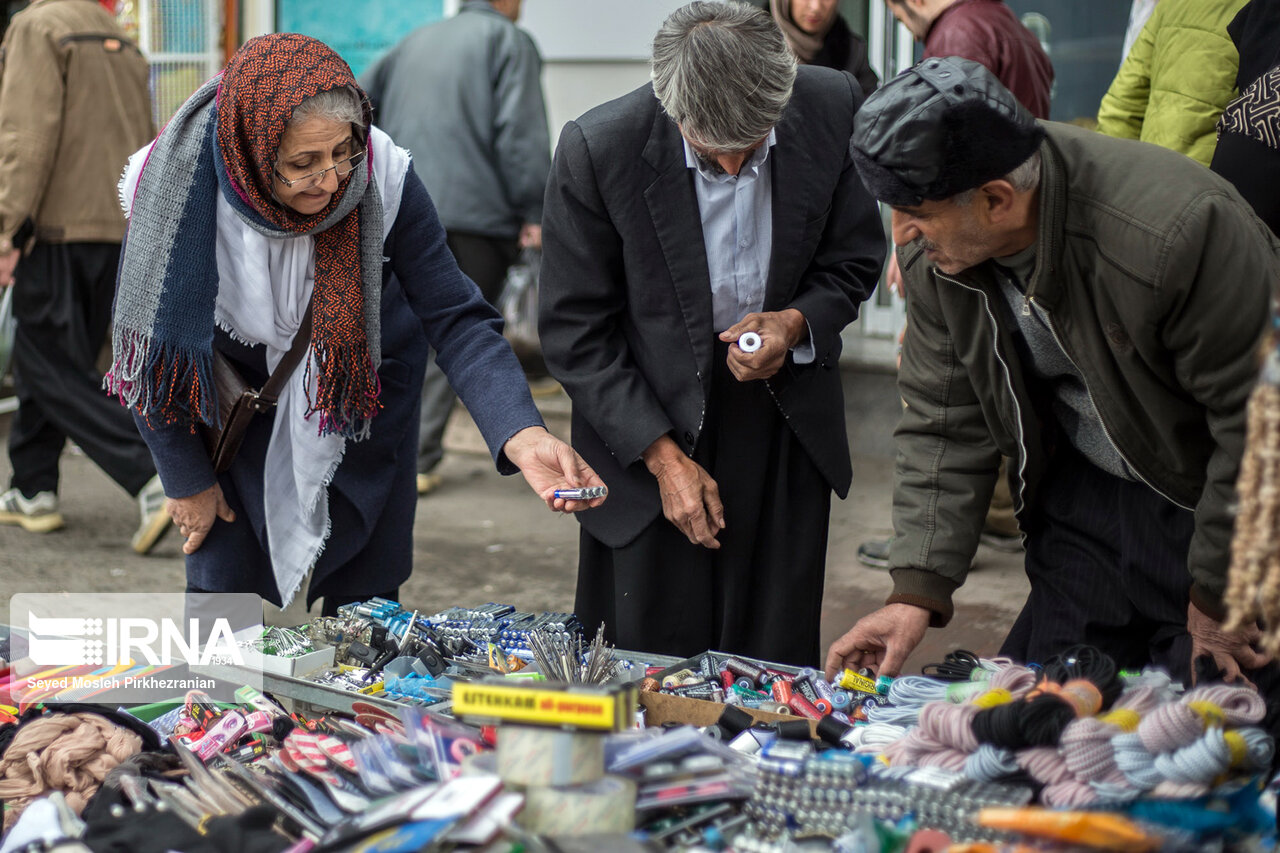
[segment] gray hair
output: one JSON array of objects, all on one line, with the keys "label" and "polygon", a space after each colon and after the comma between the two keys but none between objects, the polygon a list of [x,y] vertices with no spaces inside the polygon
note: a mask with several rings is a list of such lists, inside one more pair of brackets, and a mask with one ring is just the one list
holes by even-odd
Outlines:
[{"label": "gray hair", "polygon": [[[1015,191],[1022,192],[1034,190],[1039,186],[1042,159],[1038,150],[1007,174],[1001,179],[1010,183]],[[976,196],[977,187],[957,194],[950,199],[957,206],[968,207]]]},{"label": "gray hair", "polygon": [[697,1],[677,9],[664,22],[654,39],[651,72],[655,94],[665,111],[681,128],[684,135],[692,142],[712,152],[736,152],[752,148],[778,123],[790,98],[796,74],[796,60],[771,16],[762,10],[743,3]]},{"label": "gray hair", "polygon": [[310,118],[323,118],[339,123],[350,123],[363,132],[365,122],[361,99],[357,91],[348,85],[315,94],[301,102],[293,111],[290,122],[291,125]]}]

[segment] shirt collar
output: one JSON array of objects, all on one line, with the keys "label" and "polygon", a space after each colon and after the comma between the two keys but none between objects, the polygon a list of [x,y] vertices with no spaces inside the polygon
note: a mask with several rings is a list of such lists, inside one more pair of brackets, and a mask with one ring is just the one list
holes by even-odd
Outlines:
[{"label": "shirt collar", "polygon": [[[713,170],[704,165],[689,142],[682,136],[687,168],[695,169],[702,178],[712,181],[721,182],[732,180],[735,176]],[[749,171],[753,176],[758,173],[759,168],[766,162],[770,149],[776,144],[776,128],[772,128],[767,137],[764,144],[755,150],[743,165],[740,171],[739,176]]]}]

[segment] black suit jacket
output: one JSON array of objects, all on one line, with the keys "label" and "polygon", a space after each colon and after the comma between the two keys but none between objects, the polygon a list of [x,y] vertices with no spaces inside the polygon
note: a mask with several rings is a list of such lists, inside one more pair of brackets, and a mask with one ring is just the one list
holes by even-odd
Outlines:
[{"label": "black suit jacket", "polygon": [[[627,544],[662,511],[656,481],[639,459],[645,448],[667,433],[689,454],[698,442],[708,398],[715,340],[710,280],[692,172],[686,165],[681,135],[647,85],[569,122],[561,134],[548,187],[543,222],[544,251],[540,285],[540,335],[546,363],[573,401],[573,444],[611,489],[604,505],[577,516],[588,532],[612,548]],[[817,355],[813,364],[795,365],[791,360],[767,384],[797,437],[834,491],[844,498],[852,481],[838,363],[841,330],[853,320],[878,279],[886,245],[876,206],[863,187],[847,152],[854,114],[863,97],[856,82],[848,73],[802,66],[767,162],[772,167],[773,243],[763,311],[797,308],[809,322]]]}]

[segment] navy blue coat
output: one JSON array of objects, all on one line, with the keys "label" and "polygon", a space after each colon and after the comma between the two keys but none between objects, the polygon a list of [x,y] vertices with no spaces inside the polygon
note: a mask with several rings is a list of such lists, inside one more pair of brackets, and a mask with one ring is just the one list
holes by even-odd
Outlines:
[{"label": "navy blue coat", "polygon": [[[370,438],[349,442],[328,490],[331,531],[308,588],[308,605],[322,595],[370,595],[396,588],[408,578],[412,567],[412,532],[416,502],[417,424],[423,375],[430,346],[437,348],[439,363],[479,427],[502,474],[518,470],[501,454],[502,445],[520,429],[543,423],[530,397],[521,367],[501,334],[502,320],[473,283],[461,273],[445,242],[445,233],[422,182],[410,168],[397,218],[385,243],[381,305],[381,409],[373,420]],[[218,519],[201,548],[186,558],[188,585],[207,591],[253,592],[276,604],[281,603],[267,552],[262,472],[275,411],[255,417],[231,469],[216,478],[200,437],[182,425],[152,429],[137,418],[169,497],[191,497],[218,482],[237,517],[231,524]],[[246,381],[258,387],[268,378],[263,347],[246,347],[219,330],[213,343],[241,372]]]}]

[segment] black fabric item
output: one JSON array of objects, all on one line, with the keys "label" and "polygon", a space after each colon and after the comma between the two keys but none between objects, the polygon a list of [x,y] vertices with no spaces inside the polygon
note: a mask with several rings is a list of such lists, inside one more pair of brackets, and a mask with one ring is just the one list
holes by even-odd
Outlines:
[{"label": "black fabric item", "polygon": [[864,184],[874,197],[890,205],[912,207],[926,200],[945,199],[1007,174],[1030,157],[1039,147],[1046,134],[1028,110],[981,64],[956,57],[928,59],[889,81],[868,98],[856,116],[850,151]]},{"label": "black fabric item", "polygon": [[203,836],[171,811],[147,811],[139,813],[129,809],[119,819],[106,814],[89,822],[82,840],[95,853],[166,853],[171,850],[186,853],[277,853],[291,846],[291,842],[270,829],[277,816],[275,810],[260,806],[248,809],[239,816],[215,817],[206,822]]},{"label": "black fabric item", "polygon": [[217,849],[226,853],[277,853],[290,847],[292,843],[271,829],[278,813],[266,806],[256,806],[248,809],[238,817],[225,817],[212,819],[207,826],[207,837]]},{"label": "black fabric item", "polygon": [[612,550],[582,530],[575,611],[584,625],[605,624],[606,638],[613,645],[684,657],[710,649],[793,665],[812,666],[819,660],[819,632],[831,489],[786,422],[763,382],[738,383],[726,366],[727,344],[716,340],[712,384],[702,436],[693,457],[717,482],[727,527],[717,536],[722,548],[714,551],[695,544],[661,515],[630,544]]},{"label": "black fabric item", "polygon": [[0,726],[0,757],[2,759],[8,747],[16,736],[20,725],[17,723],[11,723]]},{"label": "black fabric item", "polygon": [[186,853],[218,853],[220,849],[171,811],[146,811],[140,813],[129,809],[118,819],[107,814],[96,816],[88,822],[81,841],[95,853],[164,853],[170,850],[177,850]]},{"label": "black fabric item", "polygon": [[132,811],[133,804],[124,793],[121,786],[121,777],[126,776],[164,779],[166,773],[181,770],[183,765],[180,759],[173,753],[153,751],[145,751],[131,756],[108,772],[97,792],[87,803],[81,814],[81,818],[88,823],[111,820],[110,809],[117,804]]},{"label": "black fabric item", "polygon": [[272,725],[271,735],[277,740],[283,742],[294,730],[298,728],[297,724],[289,717],[276,717]]},{"label": "black fabric item", "polygon": [[154,463],[129,411],[102,389],[102,376],[96,365],[109,328],[120,245],[110,243],[37,244],[19,262],[15,271],[14,312],[17,323],[13,354],[14,376],[19,406],[9,429],[9,454],[13,472],[11,484],[29,498],[41,491],[57,492],[59,481],[58,459],[68,439],[74,441],[94,463],[131,495],[136,495],[155,474]]}]

